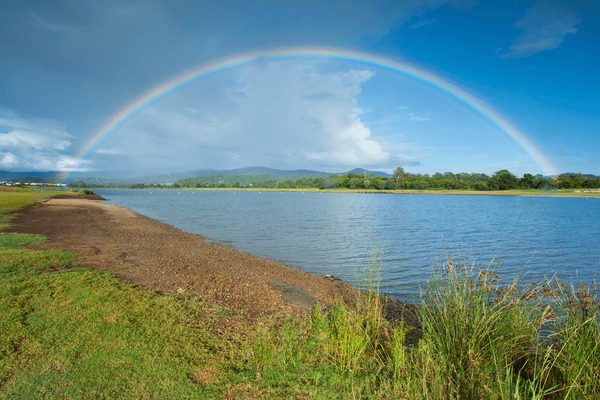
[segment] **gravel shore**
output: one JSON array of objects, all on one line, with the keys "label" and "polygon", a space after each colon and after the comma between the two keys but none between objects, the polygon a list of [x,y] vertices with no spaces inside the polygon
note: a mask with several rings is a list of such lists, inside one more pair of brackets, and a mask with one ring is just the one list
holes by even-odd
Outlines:
[{"label": "gravel shore", "polygon": [[197,296],[209,304],[226,306],[239,311],[252,318],[279,313],[302,313],[318,302],[328,303],[348,290],[348,285],[291,268],[272,260],[256,257],[217,243],[208,242],[201,236],[184,232],[171,226],[152,220],[125,208],[104,203],[95,195],[72,196],[68,195],[51,199],[23,210],[13,219],[10,231],[45,235],[50,239],[44,244],[35,247],[41,249],[59,249],[77,254],[81,267],[103,269],[126,281],[159,293]]}]

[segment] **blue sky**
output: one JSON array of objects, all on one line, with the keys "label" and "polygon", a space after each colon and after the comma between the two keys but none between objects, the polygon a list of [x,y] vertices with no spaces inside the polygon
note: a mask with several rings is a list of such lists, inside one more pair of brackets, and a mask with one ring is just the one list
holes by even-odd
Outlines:
[{"label": "blue sky", "polygon": [[[189,1],[185,0],[51,1],[2,1],[0,21],[0,170],[60,170],[107,174],[146,175],[206,168],[226,169],[253,166],[341,171],[356,167],[390,171],[399,166],[412,173],[457,172],[494,172],[504,168],[516,173],[582,172],[600,175],[600,7],[593,1],[400,1],[390,0],[348,1]],[[148,91],[193,68],[251,52],[268,54],[274,49],[297,47],[328,48],[344,51],[356,51],[417,67],[465,90],[515,127],[551,165],[552,172],[498,125],[453,94],[408,75],[359,60],[341,60],[330,57],[262,58],[191,81],[134,114],[81,157],[82,147],[114,115]]]}]

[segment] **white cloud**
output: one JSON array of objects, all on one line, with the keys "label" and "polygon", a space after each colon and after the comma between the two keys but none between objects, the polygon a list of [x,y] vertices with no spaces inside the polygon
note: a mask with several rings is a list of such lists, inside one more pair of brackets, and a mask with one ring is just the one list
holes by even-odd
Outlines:
[{"label": "white cloud", "polygon": [[125,149],[121,148],[100,148],[96,150],[95,151],[96,154],[105,155],[126,155],[126,153]]},{"label": "white cloud", "polygon": [[410,112],[406,117],[409,119],[407,120],[418,122],[424,122],[432,120],[430,119],[432,118],[423,116],[419,115],[415,115],[417,114]]},{"label": "white cloud", "polygon": [[81,169],[79,160],[65,153],[70,148],[73,137],[53,121],[41,120],[25,120],[13,114],[5,113],[0,118],[0,168],[12,170],[40,170],[47,171],[52,170],[61,171]]},{"label": "white cloud", "polygon": [[[371,130],[361,120],[361,110],[356,102],[362,87],[373,75],[371,71],[350,69],[331,71],[322,62],[296,61],[265,62],[232,72],[227,86],[207,93],[205,86],[190,88],[183,93],[156,104],[141,114],[118,134],[114,141],[105,145],[115,155],[119,148],[126,148],[128,157],[140,167],[156,168],[163,162],[163,169],[210,168],[228,168],[257,165],[285,168],[290,167],[310,167],[319,168],[368,166],[386,163],[391,156],[382,143],[373,137]],[[189,108],[199,111],[190,114]]]},{"label": "white cloud", "polygon": [[577,25],[582,21],[575,11],[564,5],[552,2],[542,1],[537,1],[529,8],[524,16],[515,23],[515,27],[519,29],[521,33],[512,43],[507,53],[501,55],[502,58],[518,58],[531,56],[539,52],[551,50],[560,46],[564,42],[566,35],[577,33]]}]

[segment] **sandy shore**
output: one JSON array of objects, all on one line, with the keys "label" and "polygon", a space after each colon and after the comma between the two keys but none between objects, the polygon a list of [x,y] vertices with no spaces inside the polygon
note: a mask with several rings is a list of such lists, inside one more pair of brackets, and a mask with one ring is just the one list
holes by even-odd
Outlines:
[{"label": "sandy shore", "polygon": [[272,260],[256,257],[223,245],[205,241],[201,236],[187,233],[168,225],[160,223],[124,208],[94,200],[92,195],[85,198],[61,196],[22,210],[15,218],[9,231],[48,235],[48,242],[35,248],[44,249],[59,249],[77,254],[82,266],[107,270],[123,280],[159,293],[174,294],[187,294],[198,297],[210,304],[222,305],[241,311],[250,318],[282,312],[287,313],[302,312],[318,302],[328,302],[348,289],[346,285],[291,268]]}]

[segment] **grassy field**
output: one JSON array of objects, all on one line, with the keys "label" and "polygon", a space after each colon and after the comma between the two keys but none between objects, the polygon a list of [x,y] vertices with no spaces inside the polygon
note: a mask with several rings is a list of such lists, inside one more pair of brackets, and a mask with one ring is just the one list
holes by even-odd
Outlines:
[{"label": "grassy field", "polygon": [[[352,306],[342,302],[314,309],[305,319],[275,319],[250,322],[240,320],[239,329],[223,331],[222,319],[242,319],[236,311],[212,307],[190,296],[160,296],[126,284],[101,271],[81,268],[74,256],[57,250],[37,251],[26,247],[46,240],[42,236],[0,233],[0,398],[14,399],[49,398],[95,399],[100,398],[206,398],[433,399],[450,398],[473,399],[600,399],[600,353],[599,302],[594,283],[573,287],[556,280],[522,287],[517,281],[503,282],[493,269],[455,265],[450,259],[434,272],[417,311],[418,328],[401,320],[385,320],[377,283],[381,266],[376,262],[365,271],[366,291],[358,292]],[[0,217],[5,228],[10,222],[10,212],[52,195],[52,191],[0,191]]]}]

